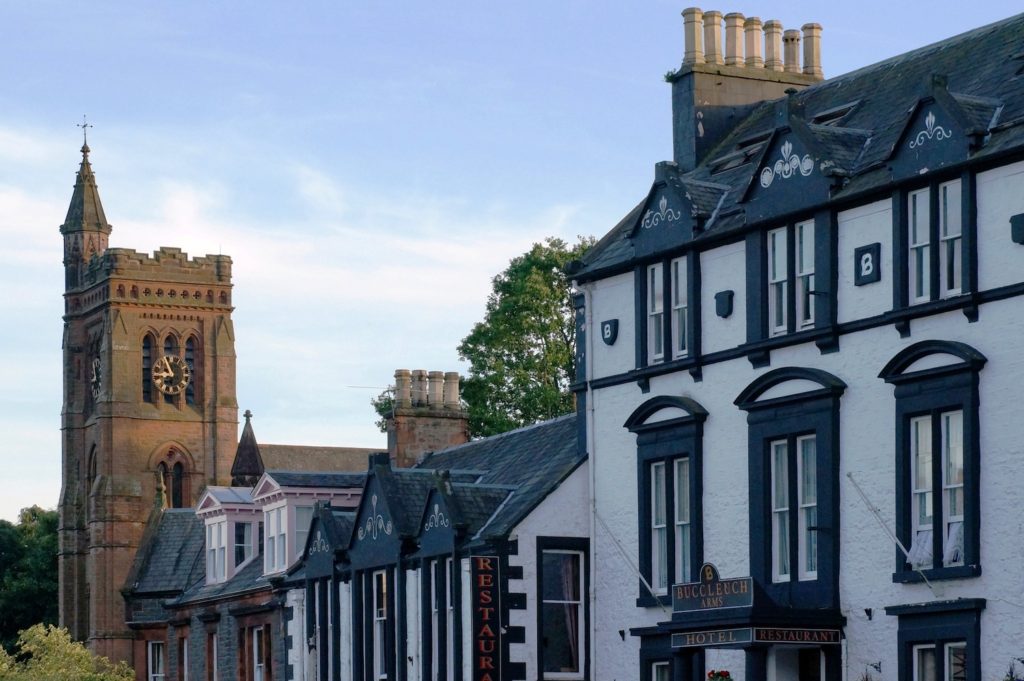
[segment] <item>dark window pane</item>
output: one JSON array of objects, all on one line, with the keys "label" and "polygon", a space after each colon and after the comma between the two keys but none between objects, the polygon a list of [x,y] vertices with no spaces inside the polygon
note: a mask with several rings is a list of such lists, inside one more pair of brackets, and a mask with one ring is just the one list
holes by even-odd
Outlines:
[{"label": "dark window pane", "polygon": [[578,661],[579,631],[578,620],[579,610],[576,604],[544,604],[542,613],[543,619],[543,659],[545,672],[577,672],[579,668]]},{"label": "dark window pane", "polygon": [[547,601],[579,601],[579,554],[544,552],[542,560],[542,600]]}]

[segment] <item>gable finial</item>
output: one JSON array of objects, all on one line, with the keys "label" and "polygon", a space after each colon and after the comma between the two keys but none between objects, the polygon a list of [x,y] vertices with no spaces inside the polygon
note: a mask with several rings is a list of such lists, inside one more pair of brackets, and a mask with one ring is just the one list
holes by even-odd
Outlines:
[{"label": "gable finial", "polygon": [[87,122],[87,118],[85,114],[83,114],[83,122],[80,124],[76,124],[76,127],[81,127],[83,134],[83,145],[81,150],[83,155],[87,155],[90,150],[87,143],[87,129],[95,126]]},{"label": "gable finial", "polygon": [[253,416],[253,413],[248,409],[246,409],[243,415],[247,423],[247,425]]}]

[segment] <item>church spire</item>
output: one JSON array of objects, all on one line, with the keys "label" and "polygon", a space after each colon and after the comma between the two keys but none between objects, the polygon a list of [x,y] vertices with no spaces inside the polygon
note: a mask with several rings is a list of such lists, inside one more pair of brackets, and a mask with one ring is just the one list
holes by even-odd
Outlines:
[{"label": "church spire", "polygon": [[66,288],[72,288],[79,285],[81,278],[81,270],[94,255],[101,255],[107,248],[111,225],[107,222],[89,159],[90,148],[83,136],[82,159],[65,221],[60,227],[60,231],[64,236],[64,262],[66,274]]}]

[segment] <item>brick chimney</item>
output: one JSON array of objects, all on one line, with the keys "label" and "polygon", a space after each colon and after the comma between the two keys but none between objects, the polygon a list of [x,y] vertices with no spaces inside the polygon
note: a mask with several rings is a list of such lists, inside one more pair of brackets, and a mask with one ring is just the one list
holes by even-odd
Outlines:
[{"label": "brick chimney", "polygon": [[806,87],[824,78],[821,66],[821,26],[813,23],[803,25],[804,65],[799,65],[800,30],[784,30],[780,21],[770,20],[762,24],[761,19],[733,12],[725,15],[723,55],[723,13],[689,8],[683,11],[684,27],[684,59],[680,69],[666,76],[672,84],[674,149],[674,160],[682,171],[692,170],[717,145],[728,130],[760,102],[784,97],[787,89]]},{"label": "brick chimney", "polygon": [[399,369],[395,371],[395,392],[393,413],[387,420],[388,452],[396,468],[412,466],[425,453],[468,442],[469,438],[468,413],[463,409],[459,395],[460,375],[456,372],[449,372]]}]

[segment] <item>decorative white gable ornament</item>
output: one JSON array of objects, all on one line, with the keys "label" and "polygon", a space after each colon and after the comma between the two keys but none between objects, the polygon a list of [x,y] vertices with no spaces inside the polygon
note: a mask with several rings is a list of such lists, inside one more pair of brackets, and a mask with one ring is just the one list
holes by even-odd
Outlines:
[{"label": "decorative white gable ornament", "polygon": [[379,530],[389,536],[392,532],[392,522],[389,520],[385,521],[383,517],[376,509],[378,497],[375,493],[371,498],[372,507],[372,511],[364,526],[358,529],[358,536],[360,540],[369,535],[373,540],[377,540]]},{"label": "decorative white gable ornament", "polygon": [[439,508],[439,504],[435,503],[433,507],[433,513],[427,517],[427,521],[425,526],[424,531],[428,531],[435,528],[448,527],[450,526],[450,522],[444,514]]},{"label": "decorative white gable ornament", "polygon": [[949,138],[953,135],[950,130],[940,125],[936,127],[936,119],[934,113],[930,110],[925,120],[925,129],[918,132],[915,138],[909,142],[909,147],[912,149],[922,145],[927,140],[935,139],[935,141],[941,141]]},{"label": "decorative white gable ornament", "polygon": [[781,150],[782,159],[776,161],[774,167],[766,166],[760,174],[760,185],[768,189],[778,175],[787,180],[798,173],[803,176],[808,176],[814,171],[814,162],[810,155],[806,154],[801,158],[792,152],[792,143],[788,141],[782,145]]},{"label": "decorative white gable ornament", "polygon": [[659,212],[655,213],[653,210],[648,210],[643,218],[642,225],[644,229],[649,229],[657,225],[663,221],[667,222],[676,220],[681,217],[681,212],[668,208],[668,203],[666,197],[662,196],[659,202]]}]

